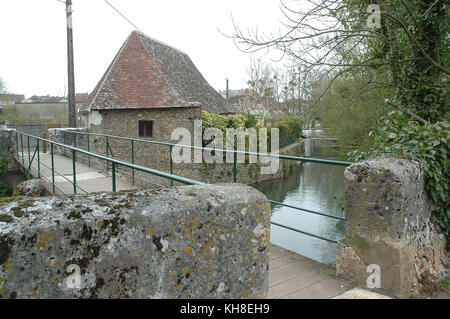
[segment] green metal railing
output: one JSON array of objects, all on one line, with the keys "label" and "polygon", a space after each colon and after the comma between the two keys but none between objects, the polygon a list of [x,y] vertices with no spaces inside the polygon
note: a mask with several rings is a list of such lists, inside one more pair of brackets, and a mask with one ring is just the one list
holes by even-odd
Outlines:
[{"label": "green metal railing", "polygon": [[[96,153],[91,152],[83,149],[53,141],[40,137],[35,136],[25,133],[16,131],[16,142],[20,138],[21,144],[16,144],[17,158],[18,162],[26,169],[25,173],[26,177],[30,176],[31,170],[37,171],[37,176],[43,178],[51,184],[53,194],[56,194],[56,189],[62,193],[67,194],[55,181],[55,175],[57,175],[73,185],[73,193],[75,194],[80,190],[85,193],[89,193],[87,190],[80,186],[76,179],[77,171],[77,154],[83,154],[96,159],[107,163],[111,163],[111,167],[112,191],[116,191],[117,187],[117,166],[127,167],[131,169],[162,177],[185,184],[192,185],[199,185],[204,183],[190,179],[153,169],[140,165],[138,165]],[[71,154],[72,164],[72,179],[70,179],[56,170],[55,163],[55,147],[61,147],[63,154]],[[51,164],[49,166],[40,160],[39,150],[41,143],[48,143],[50,147]],[[51,171],[51,179],[43,174],[42,175],[41,166],[42,165]],[[31,156],[30,139],[35,139],[37,146]],[[23,141],[24,136],[27,140],[27,149],[24,148]],[[28,162],[25,164],[25,150],[28,154]],[[37,168],[32,165],[36,157],[37,159]]]},{"label": "green metal railing", "polygon": [[[135,171],[139,171],[171,180],[169,185],[173,186],[174,181],[192,185],[205,183],[183,177],[173,174],[173,167],[172,149],[176,147],[213,151],[220,151],[224,153],[234,153],[233,160],[233,181],[237,183],[237,155],[240,154],[252,156],[276,158],[284,160],[307,162],[343,166],[348,166],[352,164],[351,162],[292,156],[268,153],[262,153],[223,149],[218,149],[162,142],[145,139],[133,138],[103,134],[92,133],[73,131],[62,131],[63,144],[23,133],[16,132],[16,140],[18,159],[20,163],[19,148],[22,152],[22,163],[24,163],[23,142],[23,136],[30,138],[34,138],[42,142],[46,142],[50,144],[52,163],[51,171],[58,174],[54,169],[54,145],[63,147],[63,153],[66,154],[66,149],[72,152],[73,167],[74,177],[72,181],[75,194],[78,187],[76,180],[76,157],[82,158],[87,161],[88,165],[92,166],[92,158],[96,158],[97,162],[103,166],[107,171],[111,170],[112,185],[113,191],[116,191],[116,174],[121,173],[130,176],[134,186],[136,180],[161,187],[165,186],[143,178],[136,176]],[[136,143],[142,143],[167,146],[169,154],[169,172],[164,172],[136,164],[135,151]],[[111,139],[127,141],[130,143],[131,158],[128,161],[115,158],[111,145]],[[283,206],[307,213],[313,214],[341,221],[346,221],[344,217],[334,215],[320,212],[300,207],[294,206],[269,199],[269,202],[273,205]],[[90,140],[91,136],[98,137],[103,137],[105,141],[105,150],[106,156],[91,151],[91,144]],[[327,238],[285,225],[274,222],[272,224],[289,230],[333,243],[337,243],[336,240]],[[82,135],[87,136],[87,150],[75,147],[77,146],[77,136]],[[66,145],[68,135],[72,135],[73,142],[72,146]],[[52,177],[53,193],[59,187],[54,184],[54,173],[52,173]],[[131,174],[118,168],[122,166],[131,170]],[[21,148],[18,144],[19,139],[17,135],[20,134]],[[29,161],[32,161],[29,155]]]}]

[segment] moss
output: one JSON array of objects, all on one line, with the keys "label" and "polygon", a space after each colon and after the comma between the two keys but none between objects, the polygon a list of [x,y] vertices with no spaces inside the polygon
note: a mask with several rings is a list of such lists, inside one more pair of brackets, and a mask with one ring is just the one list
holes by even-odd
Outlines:
[{"label": "moss", "polygon": [[448,277],[440,281],[440,284],[442,288],[446,293],[450,293],[450,277]]},{"label": "moss", "polygon": [[356,247],[362,252],[363,252],[370,248],[370,245],[368,241],[360,237],[354,237],[350,239],[347,240],[350,241],[351,245]]},{"label": "moss", "polygon": [[5,214],[0,214],[0,222],[4,222],[8,223],[13,221],[13,217],[9,215]]},{"label": "moss", "polygon": [[34,207],[34,200],[26,199],[28,200],[23,200],[18,202],[18,206],[24,208]]},{"label": "moss", "polygon": [[18,200],[28,199],[28,197],[24,196],[13,196],[9,197],[6,197],[0,198],[0,206],[4,206],[9,204],[10,203],[15,201]]},{"label": "moss", "polygon": [[336,267],[333,265],[329,265],[331,266],[327,269],[328,273],[334,277],[336,276]]}]

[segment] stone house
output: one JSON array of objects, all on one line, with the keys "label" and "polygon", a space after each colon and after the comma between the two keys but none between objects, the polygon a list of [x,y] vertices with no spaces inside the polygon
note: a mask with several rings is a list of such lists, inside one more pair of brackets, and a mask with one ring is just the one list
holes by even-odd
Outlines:
[{"label": "stone house", "polygon": [[[194,120],[200,119],[202,109],[211,113],[226,114],[237,113],[217,91],[209,85],[187,54],[181,51],[136,31],[129,35],[84,105],[80,112],[81,122],[89,132],[175,143],[170,137],[175,128],[187,128],[193,137]],[[134,158],[137,163],[165,171],[169,171],[169,151],[167,146],[144,143],[136,143]],[[123,141],[112,139],[108,141],[115,157],[129,161],[131,157],[130,143]],[[100,137],[94,140],[97,153],[106,153],[105,140]],[[177,167],[179,175],[187,176],[192,168],[186,167],[186,172],[180,172],[180,163]]]},{"label": "stone house", "polygon": [[82,116],[87,128],[95,132],[131,137],[139,137],[148,138],[160,141],[169,141],[172,130],[177,127],[192,128],[192,120],[198,118],[202,110],[214,113],[226,114],[235,113],[234,108],[227,106],[224,98],[209,85],[195,66],[187,54],[138,32],[134,31],[129,35],[89,98],[81,111]]},{"label": "stone house", "polygon": [[[109,66],[80,112],[83,126],[74,130],[140,139],[132,144],[129,140],[96,136],[89,139],[89,146],[91,151],[166,172],[172,169],[173,174],[209,183],[233,181],[233,163],[174,163],[170,165],[170,146],[145,142],[150,141],[176,143],[180,142],[171,139],[172,133],[177,128],[187,129],[190,133],[193,145],[194,129],[194,121],[200,118],[202,110],[212,113],[229,115],[238,111],[218,92],[210,86],[195,66],[187,54],[134,30],[128,37]],[[237,168],[237,181],[243,183],[251,183],[283,176],[282,169],[271,175],[260,174],[261,163],[238,163]],[[137,171],[133,172],[128,168],[119,166],[118,174],[128,181],[133,181],[137,186],[148,187],[152,185],[142,179],[149,180],[161,186],[167,186],[171,184],[167,179]],[[286,155],[301,155],[304,145],[298,143],[285,150]],[[87,148],[87,135],[78,135],[77,146]],[[61,139],[60,133],[55,130],[52,139]],[[106,163],[96,163],[104,167]],[[193,150],[190,157],[194,158]],[[70,137],[66,142],[71,143]]]}]

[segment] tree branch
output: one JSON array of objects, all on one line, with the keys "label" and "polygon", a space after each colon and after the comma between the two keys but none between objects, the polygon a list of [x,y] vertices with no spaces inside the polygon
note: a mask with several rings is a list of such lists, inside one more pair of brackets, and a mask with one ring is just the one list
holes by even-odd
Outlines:
[{"label": "tree branch", "polygon": [[385,102],[390,105],[392,106],[396,109],[408,115],[412,118],[425,125],[430,125],[430,123],[421,117],[412,112],[408,109],[399,105],[396,104],[390,101],[390,99],[386,99]]}]

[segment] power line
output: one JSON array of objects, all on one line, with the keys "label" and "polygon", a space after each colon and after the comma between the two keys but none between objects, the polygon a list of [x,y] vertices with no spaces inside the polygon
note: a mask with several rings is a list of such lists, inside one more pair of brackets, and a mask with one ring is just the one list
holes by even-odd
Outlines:
[{"label": "power line", "polygon": [[140,31],[141,33],[145,33],[143,31],[132,22],[123,14],[110,3],[106,0],[104,0],[105,2],[119,14],[129,23],[136,29]]}]

